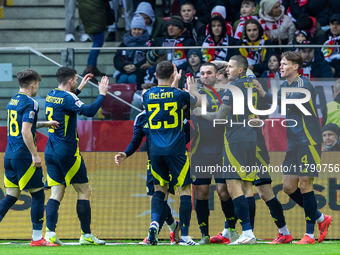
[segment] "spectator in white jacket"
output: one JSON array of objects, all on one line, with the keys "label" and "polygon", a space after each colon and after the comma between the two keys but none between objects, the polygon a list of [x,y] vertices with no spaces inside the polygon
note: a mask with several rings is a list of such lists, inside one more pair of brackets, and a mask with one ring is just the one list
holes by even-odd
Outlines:
[{"label": "spectator in white jacket", "polygon": [[[281,5],[279,0],[261,0],[260,4],[260,8],[259,15],[261,20],[261,24],[264,25],[264,34],[271,40],[273,45],[286,45],[292,43],[294,37],[295,27],[290,17],[284,14],[285,8]],[[276,52],[281,53],[281,50]]]}]

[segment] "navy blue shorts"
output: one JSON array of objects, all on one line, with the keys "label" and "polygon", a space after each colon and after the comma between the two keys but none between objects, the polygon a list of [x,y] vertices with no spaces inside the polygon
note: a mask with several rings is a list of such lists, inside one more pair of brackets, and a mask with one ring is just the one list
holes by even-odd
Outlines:
[{"label": "navy blue shorts", "polygon": [[88,183],[88,178],[86,169],[85,164],[81,155],[77,156],[66,156],[62,157],[58,156],[45,155],[45,164],[46,162],[48,177],[47,175],[48,187],[64,184],[67,186],[74,183]]},{"label": "navy blue shorts", "polygon": [[232,143],[224,145],[223,154],[223,166],[225,167],[225,171],[223,175],[224,179],[240,179],[244,181],[254,181],[257,167],[256,164],[256,142],[245,142],[243,143]]},{"label": "navy blue shorts", "polygon": [[146,185],[147,195],[152,196],[153,196],[154,192],[154,187],[153,176],[151,172],[151,165],[150,160],[148,160],[147,169],[147,174]]},{"label": "navy blue shorts", "polygon": [[222,169],[223,165],[222,154],[218,155],[214,154],[200,154],[196,153],[191,156],[191,160],[190,164],[191,174],[193,181],[193,185],[210,185],[213,175],[215,179],[215,183],[225,183],[225,179],[223,179],[223,174]]},{"label": "navy blue shorts", "polygon": [[20,190],[24,190],[40,188],[44,186],[43,180],[42,167],[37,168],[33,166],[32,159],[6,159],[5,157],[4,162],[5,174],[4,183],[6,188],[19,188]]},{"label": "navy blue shorts", "polygon": [[283,175],[290,175],[307,176],[313,178],[318,176],[317,166],[321,164],[321,143],[316,145],[310,145],[290,146],[288,147],[283,164],[282,163],[283,169]]},{"label": "navy blue shorts", "polygon": [[187,153],[185,155],[171,156],[151,156],[151,165],[152,167],[151,171],[153,176],[154,185],[159,185],[164,186],[168,184],[168,189],[169,193],[174,194],[177,186],[184,187],[192,183],[192,179],[190,177],[190,166],[189,159]]}]

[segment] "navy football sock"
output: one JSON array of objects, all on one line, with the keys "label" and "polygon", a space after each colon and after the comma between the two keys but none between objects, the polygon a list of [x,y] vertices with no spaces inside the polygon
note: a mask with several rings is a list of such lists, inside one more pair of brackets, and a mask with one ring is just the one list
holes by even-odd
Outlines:
[{"label": "navy football sock", "polygon": [[197,218],[200,230],[201,230],[202,236],[208,236],[209,234],[209,218],[210,212],[209,207],[208,200],[198,200],[197,198],[196,205],[196,210]]},{"label": "navy football sock", "polygon": [[226,201],[221,201],[221,207],[226,219],[225,224],[225,229],[229,228],[234,229],[235,229],[236,221],[237,221],[237,217],[235,213],[235,208],[233,202],[234,201],[230,198]]},{"label": "navy football sock", "polygon": [[191,196],[187,195],[184,195],[180,197],[180,207],[179,212],[181,231],[181,235],[184,236],[188,236],[189,229],[191,216],[192,209],[192,205]]},{"label": "navy football sock", "polygon": [[91,232],[90,226],[91,222],[91,212],[90,201],[88,200],[77,200],[77,206],[76,208],[79,220],[80,220],[81,228],[84,234],[90,234]]},{"label": "navy football sock", "polygon": [[256,210],[255,199],[253,195],[252,197],[248,197],[246,198],[248,203],[249,208],[249,212],[250,222],[252,230],[254,229],[255,213]]},{"label": "navy football sock", "polygon": [[164,201],[165,195],[164,193],[160,191],[156,191],[153,196],[152,198],[151,207],[151,215],[152,221],[156,221],[158,223],[163,210],[164,205]]},{"label": "navy football sock", "polygon": [[167,201],[164,201],[164,204],[162,212],[159,219],[159,232],[160,232],[163,226],[166,219],[168,213],[168,209],[166,205],[167,205]]},{"label": "navy football sock", "polygon": [[170,206],[168,204],[166,200],[166,203],[163,205],[166,207],[167,213],[166,220],[165,220],[168,226],[172,225],[174,223],[174,219],[172,215]]},{"label": "navy football sock", "polygon": [[56,200],[50,198],[48,201],[48,202],[45,209],[46,211],[46,226],[49,231],[54,232],[55,232],[56,225],[58,220],[58,212],[60,204],[60,202]]},{"label": "navy football sock", "polygon": [[0,205],[0,223],[10,208],[16,203],[17,199],[17,198],[7,194],[5,198],[1,200]]},{"label": "navy football sock", "polygon": [[249,212],[249,208],[248,203],[244,195],[238,197],[233,200],[234,205],[236,214],[239,220],[242,227],[242,231],[245,231],[253,229],[251,228]]},{"label": "navy football sock", "polygon": [[303,194],[302,193],[304,209],[306,218],[307,225],[306,230],[307,235],[308,234],[313,234],[314,232],[314,228],[316,220],[317,215],[316,210],[317,212],[317,202],[314,193],[314,191],[313,191]]},{"label": "navy football sock", "polygon": [[285,226],[286,224],[285,220],[281,203],[280,203],[276,197],[274,197],[274,198],[266,202],[266,204],[270,210],[270,213],[275,223],[279,229]]},{"label": "navy football sock", "polygon": [[[303,197],[300,189],[299,187],[295,192],[289,195],[299,206],[304,207],[303,201]],[[317,212],[316,210],[317,217],[316,215],[317,218],[316,219],[320,218],[322,214],[316,207]]]},{"label": "navy football sock", "polygon": [[31,194],[32,198],[31,211],[31,219],[33,226],[33,230],[42,230],[44,218],[44,210],[45,194],[43,189],[40,190],[36,192],[32,193]]}]

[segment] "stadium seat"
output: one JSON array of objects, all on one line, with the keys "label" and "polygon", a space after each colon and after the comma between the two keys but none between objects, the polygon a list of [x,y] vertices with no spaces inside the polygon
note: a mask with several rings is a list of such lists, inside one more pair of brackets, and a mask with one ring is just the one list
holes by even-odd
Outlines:
[{"label": "stadium seat", "polygon": [[[101,113],[106,117],[104,118],[115,120],[127,120],[129,119],[130,111],[130,106],[116,99],[109,95],[107,95],[102,105],[102,111]],[[123,83],[119,84],[109,84],[109,88],[108,91],[131,104],[134,94],[137,89],[137,85],[135,84],[128,84]]]}]

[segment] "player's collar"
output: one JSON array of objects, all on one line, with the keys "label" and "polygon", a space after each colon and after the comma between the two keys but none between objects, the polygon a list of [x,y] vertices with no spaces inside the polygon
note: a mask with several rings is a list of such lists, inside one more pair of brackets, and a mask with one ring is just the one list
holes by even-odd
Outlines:
[{"label": "player's collar", "polygon": [[156,87],[169,87],[171,86],[165,85],[159,85]]}]

